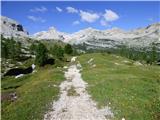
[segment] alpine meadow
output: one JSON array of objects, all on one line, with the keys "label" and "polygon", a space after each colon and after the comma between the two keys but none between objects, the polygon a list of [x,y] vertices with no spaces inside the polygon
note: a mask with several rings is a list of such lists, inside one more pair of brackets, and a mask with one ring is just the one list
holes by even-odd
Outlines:
[{"label": "alpine meadow", "polygon": [[160,120],[160,18],[159,13],[160,5],[160,1],[7,1],[3,0],[1,3],[1,28],[0,32],[1,36],[1,119],[4,120]]}]

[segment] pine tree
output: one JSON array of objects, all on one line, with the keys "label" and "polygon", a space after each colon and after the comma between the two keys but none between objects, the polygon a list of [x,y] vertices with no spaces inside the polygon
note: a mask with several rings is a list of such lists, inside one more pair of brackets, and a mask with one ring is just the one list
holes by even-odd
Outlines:
[{"label": "pine tree", "polygon": [[69,44],[65,45],[65,46],[64,50],[66,54],[72,54],[73,52],[72,46]]},{"label": "pine tree", "polygon": [[57,50],[57,51],[56,55],[58,59],[62,60],[64,57],[64,51],[62,47],[60,45]]},{"label": "pine tree", "polygon": [[43,66],[47,60],[47,58],[48,60],[47,49],[44,44],[40,43],[39,43],[36,50],[36,56],[35,63],[40,66]]},{"label": "pine tree", "polygon": [[32,43],[30,47],[30,52],[31,54],[35,54],[37,45],[34,43]]},{"label": "pine tree", "polygon": [[7,46],[5,42],[1,41],[1,57],[4,58],[8,58],[8,50]]},{"label": "pine tree", "polygon": [[59,45],[55,44],[51,49],[51,54],[56,58],[62,60],[64,57],[64,52],[63,48]]},{"label": "pine tree", "polygon": [[152,43],[152,48],[151,57],[151,61],[153,64],[156,60],[157,56],[156,47],[155,43]]}]

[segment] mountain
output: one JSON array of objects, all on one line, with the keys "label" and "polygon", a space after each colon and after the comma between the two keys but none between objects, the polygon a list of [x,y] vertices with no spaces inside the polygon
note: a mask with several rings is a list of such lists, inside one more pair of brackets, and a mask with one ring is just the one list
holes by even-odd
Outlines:
[{"label": "mountain", "polygon": [[24,29],[22,25],[16,21],[10,18],[3,16],[1,16],[1,29],[0,34],[4,36],[5,38],[16,37],[28,37],[28,32]]},{"label": "mountain", "polygon": [[153,42],[159,44],[160,44],[160,23],[156,23],[143,28],[139,28],[134,30],[129,31],[125,31],[121,29],[117,28],[114,28],[106,30],[98,30],[91,28],[84,29],[79,31],[72,34],[68,34],[57,31],[56,30],[55,28],[50,29],[47,31],[45,31],[39,32],[33,35],[35,39],[58,39],[68,43],[78,45],[84,44],[89,48],[87,49],[94,48],[111,48],[116,47],[123,44],[124,45],[130,46],[133,47],[146,47],[150,46]]},{"label": "mountain", "polygon": [[65,34],[65,33],[60,32],[55,29],[57,28],[51,27],[50,27],[48,31],[43,31],[35,33],[32,37],[33,38],[38,40],[47,39],[47,40],[51,39],[58,40],[62,40],[63,42]]},{"label": "mountain", "polygon": [[24,30],[23,26],[14,20],[2,16],[1,19],[1,34],[5,37],[21,37],[32,38],[38,40],[48,40],[52,41],[57,40],[74,45],[85,45],[88,49],[115,48],[118,46],[122,45],[126,45],[132,47],[148,47],[153,43],[158,44],[160,49],[160,23],[155,23],[143,28],[133,29],[135,30],[125,31],[123,30],[118,28],[114,28],[106,30],[100,30],[94,29],[90,27],[71,34],[64,33],[57,30],[53,27],[50,27],[48,31],[43,31],[33,34],[35,35],[28,36],[28,33]]},{"label": "mountain", "polygon": [[153,42],[156,43],[160,43],[160,25],[158,22],[157,24],[153,24],[148,26],[144,28],[141,28],[130,31],[125,31],[118,28],[115,28],[107,30],[101,31],[102,30],[97,30],[92,28],[88,28],[75,33],[71,35],[70,39],[65,40],[72,44],[80,44],[84,43],[91,48],[100,48],[98,47],[106,48],[115,47],[119,45],[124,44],[128,46],[137,47],[146,47],[150,46]]}]

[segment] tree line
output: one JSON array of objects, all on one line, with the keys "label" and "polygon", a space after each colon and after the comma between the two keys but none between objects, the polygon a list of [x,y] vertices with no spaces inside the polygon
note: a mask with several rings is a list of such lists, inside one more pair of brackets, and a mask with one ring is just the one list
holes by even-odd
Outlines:
[{"label": "tree line", "polygon": [[103,48],[95,49],[87,49],[87,45],[84,43],[80,45],[76,45],[76,48],[81,50],[85,50],[87,54],[88,53],[92,53],[94,52],[98,53],[97,52],[113,54],[119,55],[133,60],[143,62],[141,63],[153,64],[157,64],[155,63],[160,62],[160,49],[159,49],[157,44],[153,43],[150,45],[151,46],[146,48],[144,47],[141,48],[129,47],[125,45],[120,45],[115,47],[117,48],[105,48],[101,49]]},{"label": "tree line", "polygon": [[[156,44],[154,43],[149,47],[151,48],[138,48],[128,47],[125,45],[121,45],[116,48],[98,49],[100,50],[91,49],[87,50],[86,45],[84,44],[79,47],[80,46],[74,46],[74,47],[69,44],[64,45],[56,44],[56,43],[50,46],[52,47],[48,48],[42,43],[40,42],[33,42],[30,46],[30,53],[35,55],[35,63],[40,66],[43,66],[49,57],[51,57],[54,59],[61,60],[59,61],[64,61],[65,57],[65,53],[66,55],[70,55],[77,54],[77,50],[80,49],[85,50],[85,51],[90,53],[93,52],[105,52],[119,55],[134,60],[142,62],[149,64],[154,64],[158,61],[160,61],[160,52]],[[21,43],[16,41],[12,38],[4,38],[2,35],[1,38],[1,57],[4,58],[8,59],[19,60],[21,56],[22,52],[22,47]]]},{"label": "tree line", "polygon": [[31,53],[35,54],[36,58],[35,59],[35,63],[40,66],[46,65],[45,64],[46,62],[49,57],[49,55],[51,55],[53,59],[58,59],[56,60],[64,61],[65,57],[64,58],[64,54],[72,55],[73,53],[73,49],[71,45],[70,44],[66,44],[64,47],[60,45],[56,44],[55,44],[49,49],[47,49],[47,48],[44,44],[40,42],[41,43],[35,44],[33,43],[30,47]]},{"label": "tree line", "polygon": [[[72,55],[76,53],[72,46],[69,44],[62,45],[54,43],[50,48],[48,48],[41,42],[34,41],[30,46],[29,51],[31,55],[35,55],[35,63],[40,66],[41,66],[45,65],[46,61],[50,58],[52,58],[60,61],[64,61],[65,59],[65,55]],[[21,57],[23,57],[22,52],[22,47],[21,43],[15,40],[15,38],[4,38],[2,35],[1,37],[1,58],[10,59],[16,61],[20,60]]]},{"label": "tree line", "polygon": [[160,60],[160,51],[158,49],[157,45],[154,43],[153,42],[149,48],[142,47],[144,48],[138,48],[128,47],[124,45],[120,46],[118,49],[113,51],[114,53],[119,55],[122,56],[126,57],[133,60],[143,62],[141,63],[154,64]]},{"label": "tree line", "polygon": [[2,35],[1,38],[1,57],[3,58],[17,60],[19,59],[22,52],[21,49],[22,48],[21,43],[16,41],[12,38],[4,38]]}]

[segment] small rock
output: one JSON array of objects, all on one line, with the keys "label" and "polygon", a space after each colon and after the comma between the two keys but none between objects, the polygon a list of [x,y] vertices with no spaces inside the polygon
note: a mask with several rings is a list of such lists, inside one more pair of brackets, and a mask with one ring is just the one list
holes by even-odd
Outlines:
[{"label": "small rock", "polygon": [[36,73],[37,71],[38,70],[34,70],[33,73]]},{"label": "small rock", "polygon": [[129,63],[130,62],[126,60],[122,61],[125,63]]},{"label": "small rock", "polygon": [[20,77],[24,76],[24,74],[20,74],[14,77],[16,78],[16,79]]},{"label": "small rock", "polygon": [[116,65],[121,65],[118,63],[113,63]]},{"label": "small rock", "polygon": [[71,62],[74,62],[75,61],[77,57],[72,57]]},{"label": "small rock", "polygon": [[36,65],[35,67],[35,64],[32,64],[32,69],[35,69]]},{"label": "small rock", "polygon": [[93,65],[92,66],[92,67],[96,67],[96,64],[95,64]]},{"label": "small rock", "polygon": [[93,58],[92,58],[86,63],[91,63],[93,60]]},{"label": "small rock", "polygon": [[10,68],[14,67],[14,64],[9,64],[8,67]]},{"label": "small rock", "polygon": [[62,68],[66,69],[69,67],[65,66]]},{"label": "small rock", "polygon": [[139,66],[143,65],[143,64],[137,61],[134,63],[134,65]]},{"label": "small rock", "polygon": [[79,68],[81,68],[82,67],[80,63],[78,63],[77,66]]},{"label": "small rock", "polygon": [[125,118],[122,118],[122,120],[125,120]]}]

